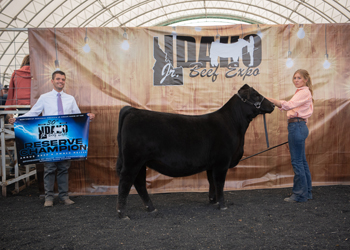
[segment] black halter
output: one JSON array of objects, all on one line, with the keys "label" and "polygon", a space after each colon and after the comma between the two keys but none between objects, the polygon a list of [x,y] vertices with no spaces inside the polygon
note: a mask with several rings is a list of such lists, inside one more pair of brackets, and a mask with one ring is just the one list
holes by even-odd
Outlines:
[{"label": "black halter", "polygon": [[[237,93],[238,97],[245,103],[251,104],[252,105],[256,107],[254,108],[260,109],[261,105],[262,101],[263,103],[264,98],[264,96],[260,102],[254,102],[256,103],[251,102],[246,99],[244,99],[238,94],[240,93]],[[263,114],[264,122],[265,134],[266,138],[267,148],[269,148],[269,144],[268,135],[266,124],[265,113]]]},{"label": "black halter", "polygon": [[263,103],[264,98],[264,96],[260,102],[254,102],[256,103],[251,102],[246,99],[244,99],[238,94],[240,93],[237,93],[238,97],[244,102],[245,102],[254,106],[258,109],[260,109],[261,105],[262,101]]}]

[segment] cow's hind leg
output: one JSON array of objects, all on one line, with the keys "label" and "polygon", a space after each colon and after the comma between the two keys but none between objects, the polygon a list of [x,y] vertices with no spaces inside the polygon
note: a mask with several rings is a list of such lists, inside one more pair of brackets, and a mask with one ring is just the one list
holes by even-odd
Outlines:
[{"label": "cow's hind leg", "polygon": [[212,204],[218,204],[216,197],[216,192],[214,182],[212,170],[207,170],[207,177],[209,184],[209,203]]},{"label": "cow's hind leg", "polygon": [[127,198],[129,194],[132,185],[132,181],[129,180],[129,178],[122,175],[120,175],[120,178],[118,186],[118,190],[117,209],[118,215],[120,219],[129,219],[129,217],[124,214],[126,205]]},{"label": "cow's hind leg", "polygon": [[156,210],[154,207],[152,202],[147,191],[146,184],[146,166],[143,166],[137,176],[135,180],[134,185],[144,204],[148,212],[155,212]]}]

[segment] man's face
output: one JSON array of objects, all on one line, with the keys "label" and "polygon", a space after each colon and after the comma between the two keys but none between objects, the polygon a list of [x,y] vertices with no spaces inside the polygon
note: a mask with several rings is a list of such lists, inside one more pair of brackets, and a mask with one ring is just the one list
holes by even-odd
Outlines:
[{"label": "man's face", "polygon": [[55,75],[53,80],[51,80],[51,81],[55,90],[58,92],[61,92],[63,89],[65,85],[65,80],[66,80],[65,76],[58,73],[56,74]]}]

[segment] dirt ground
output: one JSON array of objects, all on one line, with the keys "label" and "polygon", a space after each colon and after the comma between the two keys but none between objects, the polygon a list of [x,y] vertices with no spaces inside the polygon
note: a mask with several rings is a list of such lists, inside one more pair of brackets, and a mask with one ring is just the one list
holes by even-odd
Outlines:
[{"label": "dirt ground", "polygon": [[313,193],[314,199],[305,203],[287,203],[282,200],[291,193],[291,188],[241,191],[228,191],[224,193],[229,208],[222,212],[208,202],[207,193],[185,193],[155,194],[150,196],[159,213],[151,214],[146,212],[138,195],[129,195],[127,213],[131,219],[130,221],[119,220],[116,211],[116,196],[83,196],[71,197],[76,203],[70,206],[60,205],[56,199],[53,208],[43,208],[44,200],[39,198],[39,187],[35,184],[17,194],[0,198],[0,249],[163,249],[167,250],[172,249],[350,249],[350,186],[336,186],[314,187]]}]

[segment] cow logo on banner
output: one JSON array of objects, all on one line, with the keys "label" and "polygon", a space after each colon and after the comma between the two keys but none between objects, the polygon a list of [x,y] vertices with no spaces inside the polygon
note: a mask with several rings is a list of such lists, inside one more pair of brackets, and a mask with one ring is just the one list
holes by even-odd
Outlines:
[{"label": "cow logo on banner", "polygon": [[17,153],[17,157],[19,164],[33,164],[43,162],[52,162],[66,160],[83,160],[87,159],[88,147],[89,123],[89,117],[85,114],[73,114],[71,115],[48,116],[30,117],[21,117],[17,118],[14,127]]},{"label": "cow logo on banner", "polygon": [[[194,37],[187,36],[165,35],[164,38],[165,49],[160,48],[158,36],[153,38],[153,45],[154,49],[153,53],[156,61],[153,68],[153,80],[155,86],[184,85],[183,77],[185,70],[191,78],[200,77],[202,78],[207,77],[211,78],[212,83],[216,81],[221,69],[225,69],[224,78],[240,77],[243,81],[247,77],[256,76],[260,74],[258,66],[260,65],[262,59],[261,38],[255,34],[251,34],[241,38],[234,36],[221,36],[215,40],[215,37],[201,37],[199,45],[199,54],[196,56],[197,46],[196,41]],[[176,43],[176,62],[173,60],[174,48],[174,43]]]}]

